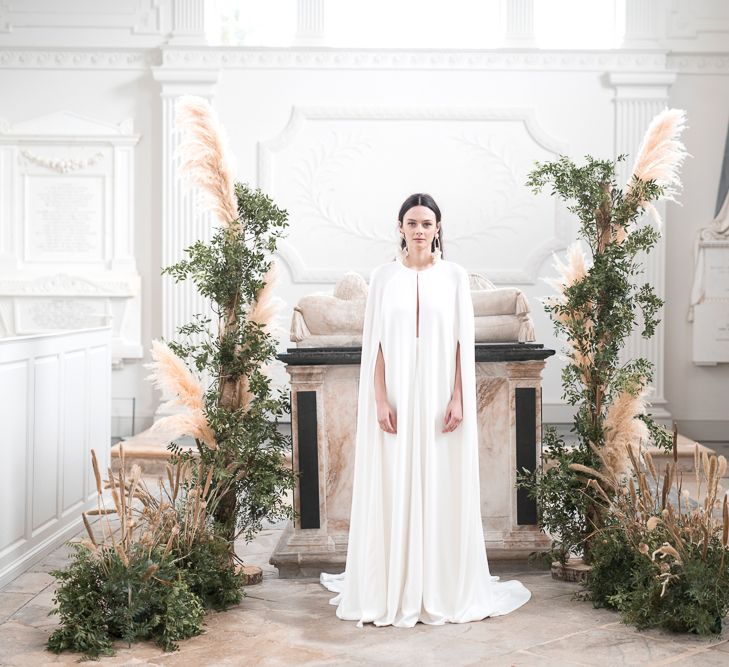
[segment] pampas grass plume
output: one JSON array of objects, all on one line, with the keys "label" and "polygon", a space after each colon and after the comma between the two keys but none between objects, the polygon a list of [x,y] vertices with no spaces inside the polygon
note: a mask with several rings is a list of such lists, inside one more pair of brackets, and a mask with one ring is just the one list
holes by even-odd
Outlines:
[{"label": "pampas grass plume", "polygon": [[627,473],[630,461],[627,448],[631,447],[637,459],[637,451],[643,442],[647,441],[649,436],[648,427],[638,416],[646,413],[646,404],[645,400],[646,388],[642,388],[635,393],[625,390],[617,394],[608,409],[605,420],[605,443],[602,451],[604,463],[617,478]]},{"label": "pampas grass plume", "polygon": [[176,107],[175,126],[182,133],[177,153],[181,161],[181,169],[201,191],[206,203],[213,214],[224,224],[234,223],[239,217],[231,159],[224,138],[225,134],[210,103],[204,98],[186,95],[179,98]]},{"label": "pampas grass plume", "polygon": [[[663,198],[675,201],[675,197],[681,186],[679,172],[685,158],[689,155],[679,137],[685,128],[686,112],[681,109],[665,109],[653,118],[644,136],[625,190],[629,192],[635,179],[646,182],[652,180],[664,188]],[[660,223],[660,217],[654,205],[642,201],[641,205]]]},{"label": "pampas grass plume", "polygon": [[203,405],[203,389],[199,379],[190,371],[183,360],[175,354],[167,344],[158,340],[153,340],[151,354],[153,362],[143,365],[153,371],[147,378],[156,387],[161,390],[167,405],[175,404],[186,407],[192,410],[201,410]]}]

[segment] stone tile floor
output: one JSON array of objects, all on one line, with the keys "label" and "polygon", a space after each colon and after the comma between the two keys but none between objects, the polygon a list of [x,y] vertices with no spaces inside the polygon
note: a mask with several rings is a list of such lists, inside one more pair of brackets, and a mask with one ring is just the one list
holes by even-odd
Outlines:
[{"label": "stone tile floor", "polygon": [[[576,665],[604,666],[633,665],[729,665],[729,630],[711,640],[652,631],[640,633],[620,623],[618,617],[610,611],[593,609],[590,603],[572,599],[579,585],[553,581],[549,573],[541,570],[507,571],[492,568],[505,579],[517,577],[533,592],[531,602],[509,615],[471,623],[430,626],[419,623],[411,629],[367,625],[363,628],[337,618],[329,599],[334,596],[314,579],[282,580],[268,561],[283,526],[270,524],[251,544],[240,547],[247,563],[260,565],[264,571],[263,583],[246,588],[247,596],[239,606],[226,612],[208,614],[205,634],[180,643],[180,651],[167,654],[149,642],[130,647],[119,641],[117,656],[100,659],[100,664],[188,666],[219,665],[271,666],[306,665],[416,665],[563,666]],[[57,623],[56,616],[49,616],[55,582],[48,571],[65,565],[69,548],[63,546],[0,590],[0,666],[78,664],[79,655],[67,653],[57,656],[45,650],[45,641]]]}]

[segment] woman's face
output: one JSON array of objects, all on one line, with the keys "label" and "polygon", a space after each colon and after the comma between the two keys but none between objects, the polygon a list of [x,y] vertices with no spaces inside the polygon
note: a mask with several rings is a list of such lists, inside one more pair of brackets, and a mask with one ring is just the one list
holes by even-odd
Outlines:
[{"label": "woman's face", "polygon": [[424,250],[429,253],[434,237],[437,235],[439,225],[436,221],[434,212],[426,206],[419,205],[411,208],[405,214],[401,223],[399,223],[400,229],[404,234],[406,243],[409,251],[413,251]]}]

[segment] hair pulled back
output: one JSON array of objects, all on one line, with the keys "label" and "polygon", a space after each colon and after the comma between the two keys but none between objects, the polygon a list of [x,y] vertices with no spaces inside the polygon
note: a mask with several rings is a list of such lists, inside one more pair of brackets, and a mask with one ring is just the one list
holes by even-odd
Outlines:
[{"label": "hair pulled back", "polygon": [[[398,219],[402,226],[404,217],[408,210],[416,206],[424,206],[430,209],[434,213],[437,224],[441,222],[441,212],[433,197],[426,193],[416,193],[411,195],[404,201],[399,210]],[[431,252],[435,252],[435,238],[437,238],[439,242],[442,258],[444,255],[444,250],[442,234],[442,225],[440,225],[435,237],[431,243]],[[401,252],[406,246],[405,238],[402,238],[400,244]]]}]

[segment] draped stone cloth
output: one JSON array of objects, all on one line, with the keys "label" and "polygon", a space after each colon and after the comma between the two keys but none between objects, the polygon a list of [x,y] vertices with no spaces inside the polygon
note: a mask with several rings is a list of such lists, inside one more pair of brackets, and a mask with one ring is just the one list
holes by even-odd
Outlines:
[{"label": "draped stone cloth", "polygon": [[[467,271],[456,263],[440,259],[424,270],[411,269],[398,259],[373,269],[365,310],[359,389],[352,502],[345,573],[321,573],[320,582],[338,595],[330,599],[339,618],[368,624],[412,627],[419,621],[428,624],[461,623],[509,613],[528,601],[531,593],[518,581],[501,582],[490,575],[481,520],[474,345],[474,310]],[[397,434],[383,432],[377,422],[374,388],[374,369],[380,345],[385,359],[385,379],[388,399],[397,415]],[[445,413],[454,388],[458,341],[462,379],[463,421],[453,432],[442,433]],[[416,337],[416,306],[419,299],[419,337]]]}]

